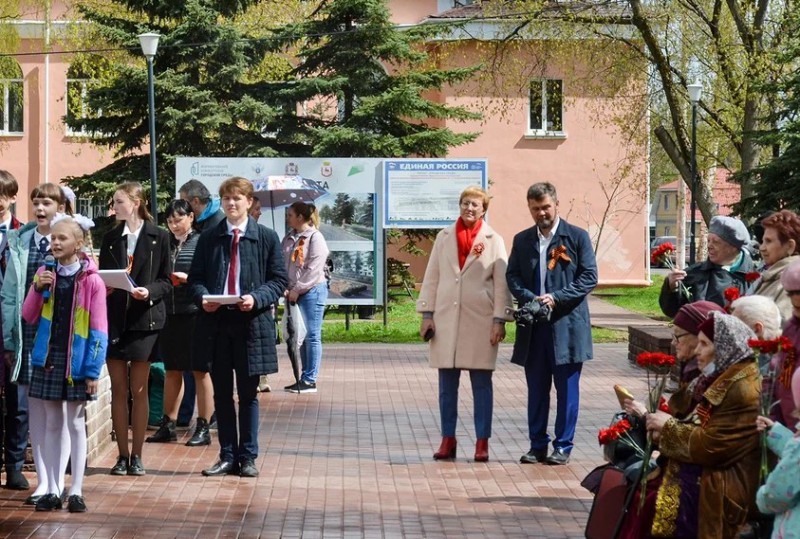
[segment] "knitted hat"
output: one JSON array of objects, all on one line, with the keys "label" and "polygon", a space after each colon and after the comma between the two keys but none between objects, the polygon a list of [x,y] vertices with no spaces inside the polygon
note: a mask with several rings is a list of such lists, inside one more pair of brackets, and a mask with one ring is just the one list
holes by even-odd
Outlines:
[{"label": "knitted hat", "polygon": [[735,247],[740,249],[750,242],[750,235],[745,225],[741,220],[727,216],[716,216],[711,219],[709,226],[709,232],[718,236],[727,243]]},{"label": "knitted hat", "polygon": [[674,325],[694,335],[698,335],[700,324],[708,318],[710,312],[715,311],[720,312],[724,312],[724,308],[712,302],[703,300],[692,303],[683,305],[679,310],[673,321]]},{"label": "knitted hat", "polygon": [[710,316],[707,318],[698,325],[698,334],[702,333],[704,335],[713,342],[714,340],[714,320],[713,316]]},{"label": "knitted hat", "polygon": [[784,270],[781,276],[781,285],[785,291],[800,291],[800,261],[795,261]]}]

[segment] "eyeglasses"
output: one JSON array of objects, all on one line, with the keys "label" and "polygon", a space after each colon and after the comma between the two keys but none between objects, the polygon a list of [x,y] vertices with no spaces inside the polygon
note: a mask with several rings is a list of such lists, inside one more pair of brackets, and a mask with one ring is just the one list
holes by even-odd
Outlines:
[{"label": "eyeglasses", "polygon": [[692,334],[688,332],[685,333],[677,334],[673,333],[672,338],[675,342],[680,342],[680,339],[690,335]]}]

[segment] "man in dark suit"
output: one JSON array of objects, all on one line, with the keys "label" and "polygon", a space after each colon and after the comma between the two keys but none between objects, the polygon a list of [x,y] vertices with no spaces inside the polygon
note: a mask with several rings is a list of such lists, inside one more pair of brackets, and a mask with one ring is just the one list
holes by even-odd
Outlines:
[{"label": "man in dark suit", "polygon": [[[588,232],[558,218],[558,201],[555,187],[548,182],[533,184],[527,192],[528,207],[536,225],[517,234],[514,239],[506,275],[509,288],[520,307],[533,301],[551,310],[549,319],[518,328],[511,362],[524,367],[528,389],[528,414],[530,449],[520,460],[525,463],[567,464],[571,452],[579,408],[579,385],[582,363],[592,359],[591,325],[586,297],[596,286],[598,277],[595,257]],[[547,455],[550,438],[547,432],[551,383],[556,386],[557,406],[552,455]]]}]

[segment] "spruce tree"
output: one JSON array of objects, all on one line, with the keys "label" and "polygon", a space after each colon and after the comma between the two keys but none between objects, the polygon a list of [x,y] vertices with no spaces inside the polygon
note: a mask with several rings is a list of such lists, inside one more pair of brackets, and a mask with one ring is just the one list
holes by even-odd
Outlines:
[{"label": "spruce tree", "polygon": [[[479,115],[461,107],[454,107],[426,98],[424,94],[464,82],[478,68],[438,69],[427,53],[428,41],[435,35],[431,27],[399,28],[392,23],[385,0],[329,0],[321,2],[315,16],[299,23],[288,24],[275,31],[277,50],[294,51],[298,61],[288,80],[271,85],[277,99],[284,104],[269,130],[278,143],[291,144],[293,156],[368,157],[445,156],[449,148],[473,141],[478,133],[457,133],[447,127],[440,127],[447,120],[461,121],[479,119]],[[297,104],[303,104],[304,110],[298,111]]]},{"label": "spruce tree", "polygon": [[86,94],[89,111],[100,111],[80,117],[68,114],[66,121],[71,128],[93,134],[91,142],[112,149],[117,160],[92,174],[67,179],[81,195],[104,201],[117,183],[128,180],[140,181],[146,185],[149,177],[149,154],[145,153],[149,143],[147,67],[136,35],[145,32],[155,32],[162,35],[154,61],[156,128],[159,199],[169,200],[174,192],[174,160],[176,156],[200,156],[277,155],[262,135],[263,127],[275,113],[259,92],[260,84],[253,79],[267,54],[266,40],[248,39],[233,20],[252,4],[254,0],[116,0],[98,3],[86,1],[78,5],[82,18],[92,24],[87,26],[93,45],[127,49],[115,54],[110,70]]}]

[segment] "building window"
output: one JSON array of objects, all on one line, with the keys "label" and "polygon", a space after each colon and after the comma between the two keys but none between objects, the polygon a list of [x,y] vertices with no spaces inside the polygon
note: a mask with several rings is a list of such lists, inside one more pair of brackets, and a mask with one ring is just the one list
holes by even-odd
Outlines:
[{"label": "building window", "polygon": [[69,124],[84,119],[90,119],[102,117],[102,109],[93,110],[89,105],[89,96],[92,91],[101,85],[103,80],[107,80],[112,73],[111,60],[96,54],[77,54],[73,59],[67,71],[65,124],[67,136],[84,137],[89,137],[97,135],[84,128],[76,129]]},{"label": "building window", "polygon": [[664,194],[664,210],[668,210],[669,208],[669,195]]},{"label": "building window", "polygon": [[542,135],[559,133],[563,133],[563,80],[533,80],[530,86],[528,131],[532,134]]},{"label": "building window", "polygon": [[[98,117],[102,115],[101,109],[96,112],[90,111],[87,102],[88,93],[91,88],[96,85],[96,81],[85,79],[67,79],[67,89],[66,100],[67,106],[66,117],[67,121]],[[88,137],[93,135],[85,129],[76,130],[70,127],[67,122],[66,132],[68,136],[73,136]]]},{"label": "building window", "polygon": [[670,226],[665,226],[664,231],[664,235],[666,236],[670,236],[671,228]]},{"label": "building window", "polygon": [[23,84],[22,71],[16,60],[8,57],[0,58],[0,94],[0,123],[0,135],[21,135],[23,131],[24,102],[23,97]]}]

